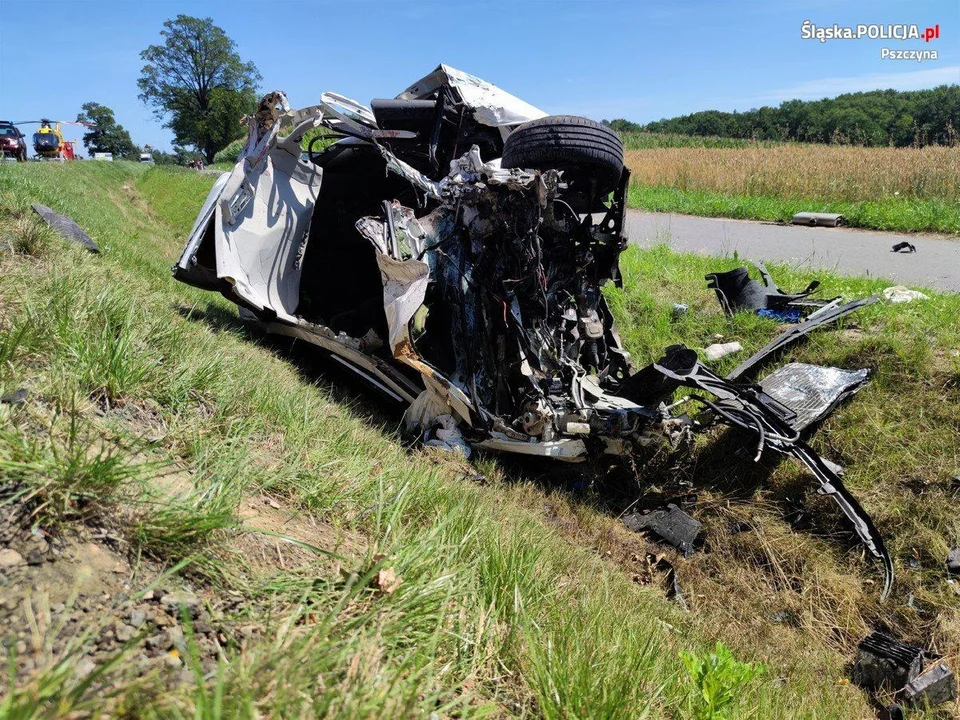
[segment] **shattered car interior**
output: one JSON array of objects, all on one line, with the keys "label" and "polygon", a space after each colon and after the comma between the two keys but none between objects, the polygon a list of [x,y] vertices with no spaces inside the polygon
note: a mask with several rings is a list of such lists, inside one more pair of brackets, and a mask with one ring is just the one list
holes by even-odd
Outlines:
[{"label": "shattered car interior", "polygon": [[[755,382],[750,378],[764,361],[787,345],[873,301],[812,300],[815,284],[796,294],[779,290],[762,267],[763,284],[749,278],[747,269],[708,276],[725,312],[771,312],[784,322],[798,323],[724,379],[701,363],[695,351],[680,345],[666,348],[660,361],[637,369],[622,345],[602,290],[605,283],[621,284],[618,260],[626,245],[624,214],[629,174],[618,135],[599,123],[573,116],[551,116],[488,83],[443,64],[392,99],[374,99],[368,107],[343,96],[325,92],[319,105],[291,111],[282,92],[269,93],[249,120],[249,139],[233,170],[217,179],[173,272],[177,280],[223,294],[239,306],[242,315],[266,331],[310,342],[392,400],[405,404],[405,427],[427,443],[468,453],[478,448],[577,462],[605,455],[629,457],[653,443],[679,443],[718,422],[750,431],[756,440],[756,457],[769,450],[803,462],[819,483],[819,492],[833,497],[870,553],[885,566],[884,597],[894,581],[892,563],[874,523],[842,484],[841,469],[818,456],[805,441],[810,431],[867,380],[868,373],[792,363]],[[674,400],[679,388],[693,388],[704,411],[691,420]],[[304,134],[321,127],[339,140],[320,150],[314,137],[302,156]]]}]

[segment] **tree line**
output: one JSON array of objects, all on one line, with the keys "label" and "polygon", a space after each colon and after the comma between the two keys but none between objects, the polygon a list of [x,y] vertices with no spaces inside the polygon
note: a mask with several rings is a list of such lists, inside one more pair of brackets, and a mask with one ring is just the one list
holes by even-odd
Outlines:
[{"label": "tree line", "polygon": [[[158,162],[184,165],[198,159],[212,163],[217,152],[244,135],[241,117],[255,111],[257,106],[257,89],[261,76],[252,62],[245,62],[236,51],[236,45],[211,19],[180,15],[163,23],[161,44],[149,46],[139,55],[144,62],[138,82],[139,98],[174,135],[173,153],[143,148]],[[140,149],[134,144],[128,131],[118,123],[111,108],[96,102],[87,102],[76,120],[92,124],[82,139],[89,153],[110,152],[117,158],[138,159]]]},{"label": "tree line", "polygon": [[960,85],[953,84],[917,91],[881,90],[846,94],[814,101],[789,100],[776,107],[765,106],[743,112],[704,111],[648,123],[643,125],[622,119],[603,122],[619,132],[674,133],[693,136],[713,136],[750,139],[872,146],[920,146],[935,144],[955,146],[960,142]]}]

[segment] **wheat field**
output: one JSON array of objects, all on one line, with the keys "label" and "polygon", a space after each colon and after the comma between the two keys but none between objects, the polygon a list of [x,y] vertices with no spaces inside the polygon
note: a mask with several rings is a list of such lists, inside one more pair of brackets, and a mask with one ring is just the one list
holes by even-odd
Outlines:
[{"label": "wheat field", "polygon": [[635,185],[780,198],[812,198],[827,201],[872,201],[895,197],[960,201],[960,148],[937,146],[918,148],[876,148],[803,144],[779,145],[761,145],[738,148],[672,147],[627,151],[626,158]]}]

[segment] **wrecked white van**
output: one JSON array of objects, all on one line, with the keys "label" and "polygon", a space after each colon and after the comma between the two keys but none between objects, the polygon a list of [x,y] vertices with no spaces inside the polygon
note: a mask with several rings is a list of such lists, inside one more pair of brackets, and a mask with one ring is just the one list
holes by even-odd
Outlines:
[{"label": "wrecked white van", "polygon": [[[387,396],[406,405],[405,424],[426,442],[464,451],[481,448],[574,461],[605,454],[628,455],[654,441],[677,442],[705,424],[675,413],[671,397],[680,385],[710,393],[701,400],[713,419],[756,432],[759,452],[767,448],[802,460],[820,481],[820,491],[834,496],[869,550],[885,564],[888,592],[893,567],[873,523],[843,486],[838,473],[805,444],[801,435],[865,382],[865,376],[839,383],[830,393],[797,393],[796,377],[771,374],[760,384],[717,377],[686,347],[671,347],[659,362],[636,371],[621,344],[601,289],[605,282],[620,283],[618,260],[624,245],[624,200],[629,177],[619,137],[606,126],[578,116],[552,116],[477,78],[443,65],[392,99],[373,100],[368,107],[338,94],[323,94],[319,105],[291,111],[282,92],[269,93],[249,122],[249,139],[233,170],[217,179],[173,272],[177,280],[224,294],[265,331],[301,339],[325,352]],[[319,151],[315,137],[302,155],[303,135],[321,126],[342,138]],[[820,324],[856,308],[832,304]]]}]

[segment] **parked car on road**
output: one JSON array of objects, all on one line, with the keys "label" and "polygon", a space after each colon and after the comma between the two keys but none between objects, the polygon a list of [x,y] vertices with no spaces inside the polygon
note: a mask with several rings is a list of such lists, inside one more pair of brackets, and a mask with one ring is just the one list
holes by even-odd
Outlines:
[{"label": "parked car on road", "polygon": [[3,157],[15,158],[19,162],[25,162],[28,158],[28,152],[27,145],[24,134],[11,121],[0,121],[0,149]]}]

